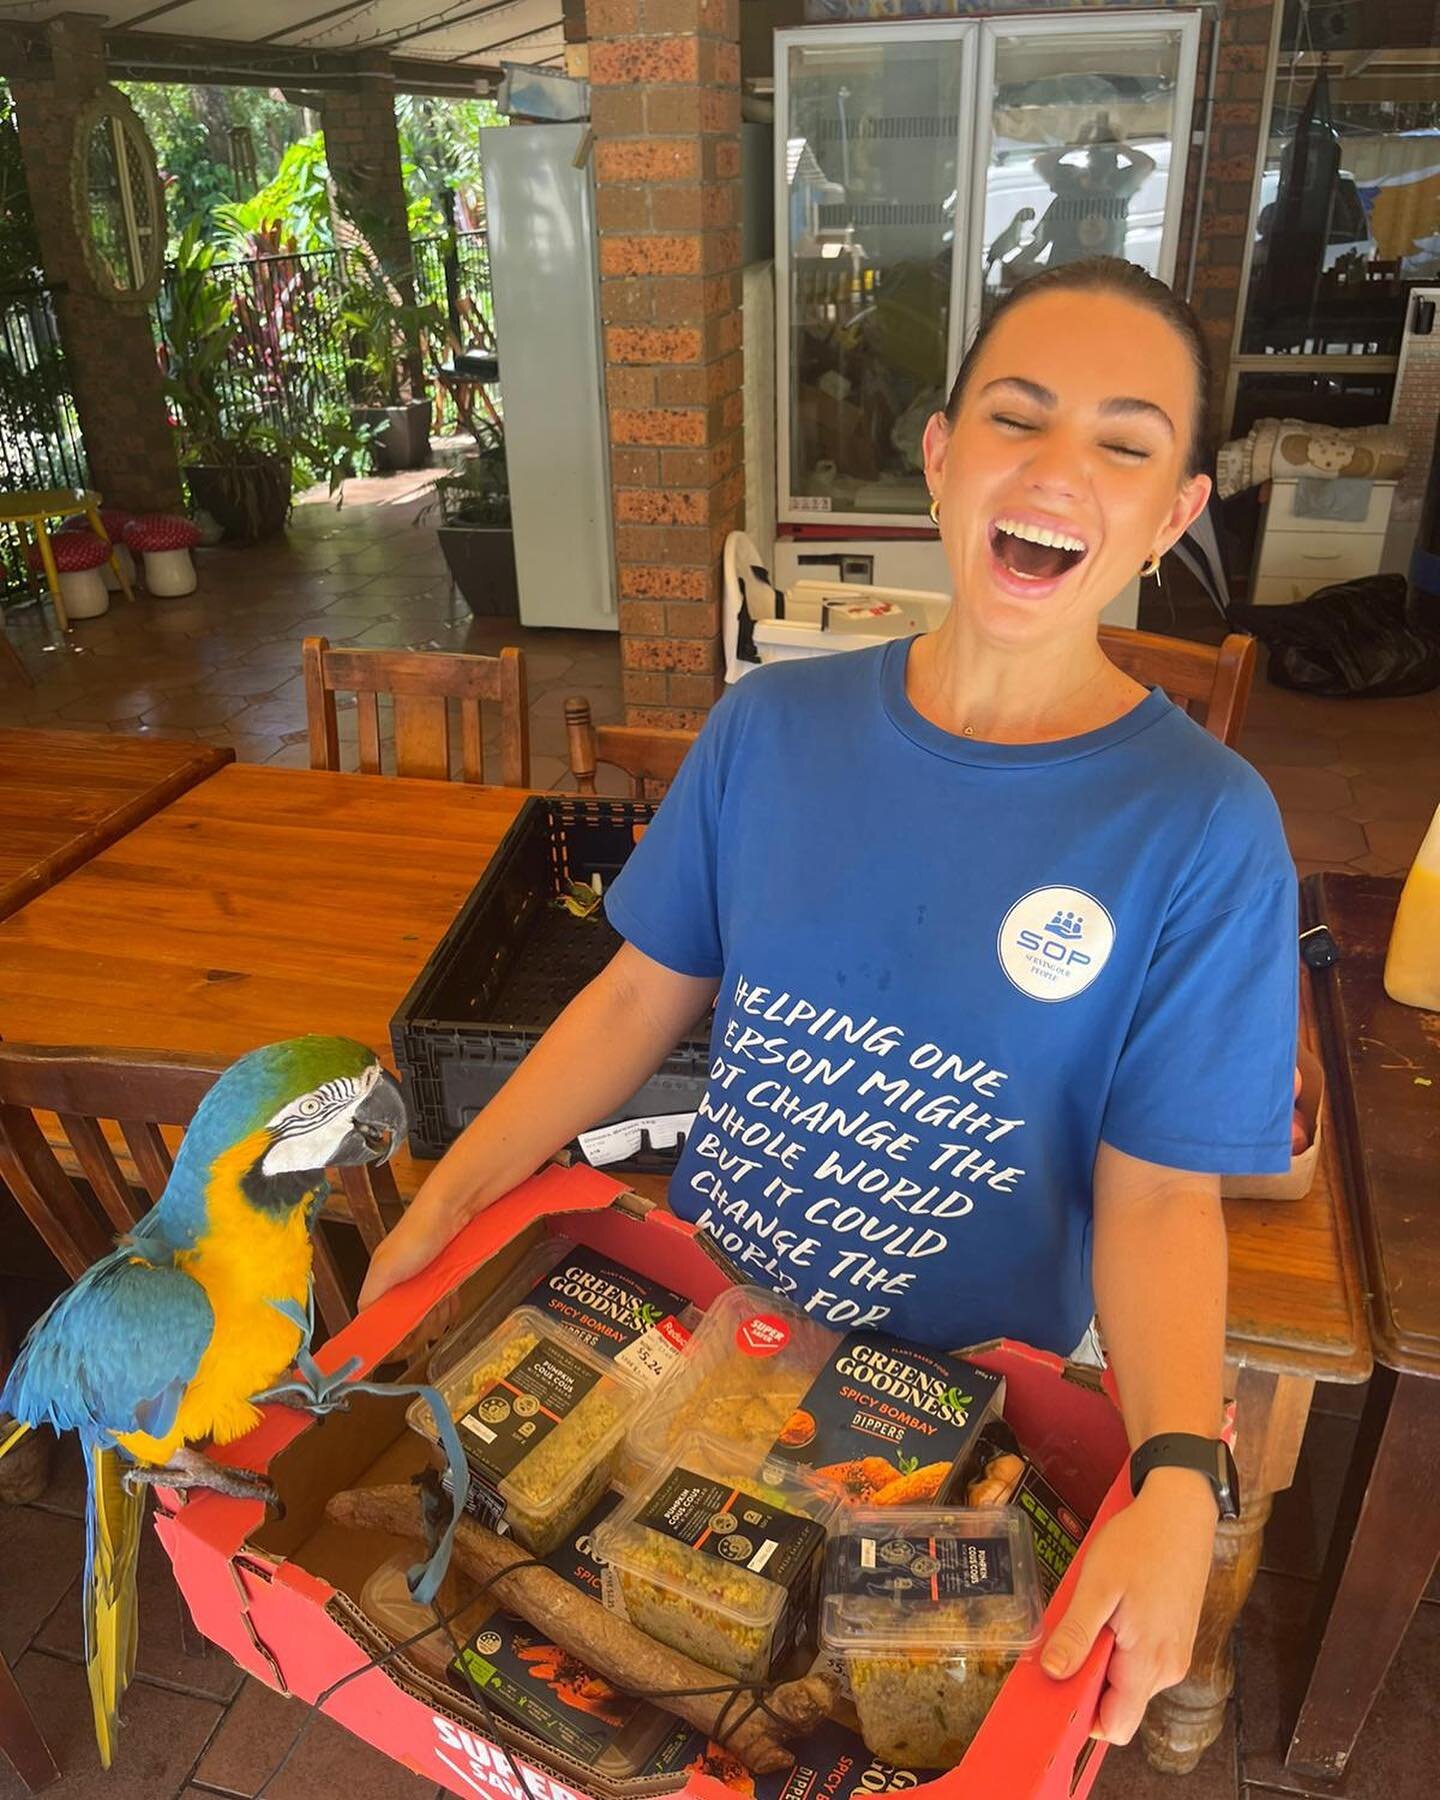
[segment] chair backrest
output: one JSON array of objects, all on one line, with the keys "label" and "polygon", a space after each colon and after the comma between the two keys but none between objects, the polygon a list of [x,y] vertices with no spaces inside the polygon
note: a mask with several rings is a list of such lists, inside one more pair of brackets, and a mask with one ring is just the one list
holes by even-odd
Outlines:
[{"label": "chair backrest", "polygon": [[357,700],[359,771],[369,774],[383,773],[379,697],[388,694],[393,704],[395,773],[406,776],[448,780],[452,762],[450,702],[457,703],[461,725],[463,780],[477,783],[485,780],[480,702],[498,702],[501,708],[501,782],[508,786],[529,786],[529,724],[524,658],[519,648],[505,647],[496,657],[446,652],[332,648],[324,637],[309,637],[302,646],[311,768],[333,770],[341,768],[336,691],[354,692]]},{"label": "chair backrest", "polygon": [[[164,1190],[174,1159],[163,1127],[184,1128],[225,1066],[165,1053],[0,1043],[0,1175],[45,1243],[73,1280],[110,1249],[114,1238],[132,1228]],[[374,1250],[399,1211],[399,1197],[388,1168],[377,1166],[336,1170],[351,1220],[369,1252]],[[317,1309],[330,1333],[346,1323],[355,1310],[322,1227],[315,1230],[314,1278]],[[71,1177],[70,1163],[89,1188],[95,1205]]]},{"label": "chair backrest", "polygon": [[685,755],[699,735],[692,732],[634,727],[593,726],[588,700],[574,695],[565,701],[565,715],[571,771],[581,794],[595,794],[595,772],[599,762],[617,766],[630,777],[632,795],[639,799],[672,782]]},{"label": "chair backrest", "polygon": [[1131,678],[1162,689],[1208,731],[1233,749],[1241,734],[1254,674],[1256,641],[1246,634],[1229,633],[1219,646],[1205,645],[1145,632],[1102,626],[1099,633],[1101,645],[1109,659]]}]

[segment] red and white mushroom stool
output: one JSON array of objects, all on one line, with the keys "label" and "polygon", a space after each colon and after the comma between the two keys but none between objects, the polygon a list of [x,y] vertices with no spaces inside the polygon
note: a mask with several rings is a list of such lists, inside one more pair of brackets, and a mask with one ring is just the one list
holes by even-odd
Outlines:
[{"label": "red and white mushroom stool", "polygon": [[190,552],[201,542],[202,533],[189,520],[172,515],[150,514],[130,519],[124,529],[125,542],[143,561],[145,587],[153,596],[178,597],[192,593],[198,584]]},{"label": "red and white mushroom stool", "polygon": [[[133,515],[124,508],[102,506],[97,509],[97,515],[114,548],[117,569],[107,564],[102,567],[102,575],[108,590],[114,592],[136,581],[136,569],[132,553],[124,541],[124,530]],[[76,516],[66,520],[59,528],[63,532],[92,530],[94,524],[85,516]]]},{"label": "red and white mushroom stool", "polygon": [[[109,610],[109,595],[101,570],[110,558],[110,544],[86,530],[56,532],[49,540],[57,578],[57,590],[52,596],[61,631],[66,630],[71,621],[99,617]],[[39,543],[29,546],[27,560],[33,572],[46,572]]]}]

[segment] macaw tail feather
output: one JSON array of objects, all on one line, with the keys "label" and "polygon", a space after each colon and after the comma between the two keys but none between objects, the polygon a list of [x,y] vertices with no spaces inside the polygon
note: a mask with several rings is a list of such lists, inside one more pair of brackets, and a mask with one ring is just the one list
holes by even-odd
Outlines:
[{"label": "macaw tail feather", "polygon": [[0,1460],[15,1447],[28,1433],[33,1428],[28,1422],[17,1422],[14,1429],[0,1443]]},{"label": "macaw tail feather", "polygon": [[89,1505],[87,1511],[87,1548],[84,1581],[84,1645],[97,1741],[102,1767],[110,1768],[114,1754],[119,1704],[134,1671],[137,1641],[137,1562],[146,1502],[143,1492],[130,1493],[123,1483],[124,1464],[118,1451],[91,1445],[88,1450]]}]

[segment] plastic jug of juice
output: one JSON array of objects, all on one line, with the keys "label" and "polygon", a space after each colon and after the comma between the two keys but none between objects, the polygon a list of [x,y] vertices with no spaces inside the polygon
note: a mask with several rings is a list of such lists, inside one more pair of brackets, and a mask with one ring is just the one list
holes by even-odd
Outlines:
[{"label": "plastic jug of juice", "polygon": [[1440,1013],[1440,806],[1435,814],[1402,890],[1385,963],[1384,984],[1388,996],[1401,1003]]}]

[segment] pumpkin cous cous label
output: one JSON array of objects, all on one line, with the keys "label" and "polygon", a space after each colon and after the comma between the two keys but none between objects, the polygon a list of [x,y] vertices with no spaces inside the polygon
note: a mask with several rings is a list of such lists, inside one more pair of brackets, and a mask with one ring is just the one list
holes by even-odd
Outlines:
[{"label": "pumpkin cous cous label", "polygon": [[904,1595],[909,1604],[935,1604],[987,1595],[1009,1595],[1016,1592],[1010,1544],[1002,1537],[911,1537],[900,1535],[882,1538],[862,1535],[849,1540],[840,1574],[842,1592],[884,1598]]},{"label": "pumpkin cous cous label", "polygon": [[599,1372],[554,1340],[543,1337],[510,1371],[480,1395],[458,1422],[466,1437],[468,1458],[492,1481],[508,1476],[592,1390],[600,1379]]},{"label": "pumpkin cous cous label", "polygon": [[693,1549],[740,1567],[788,1589],[807,1569],[826,1537],[822,1526],[811,1520],[766,1503],[735,1487],[679,1467],[669,1475],[640,1514],[640,1523]]}]

